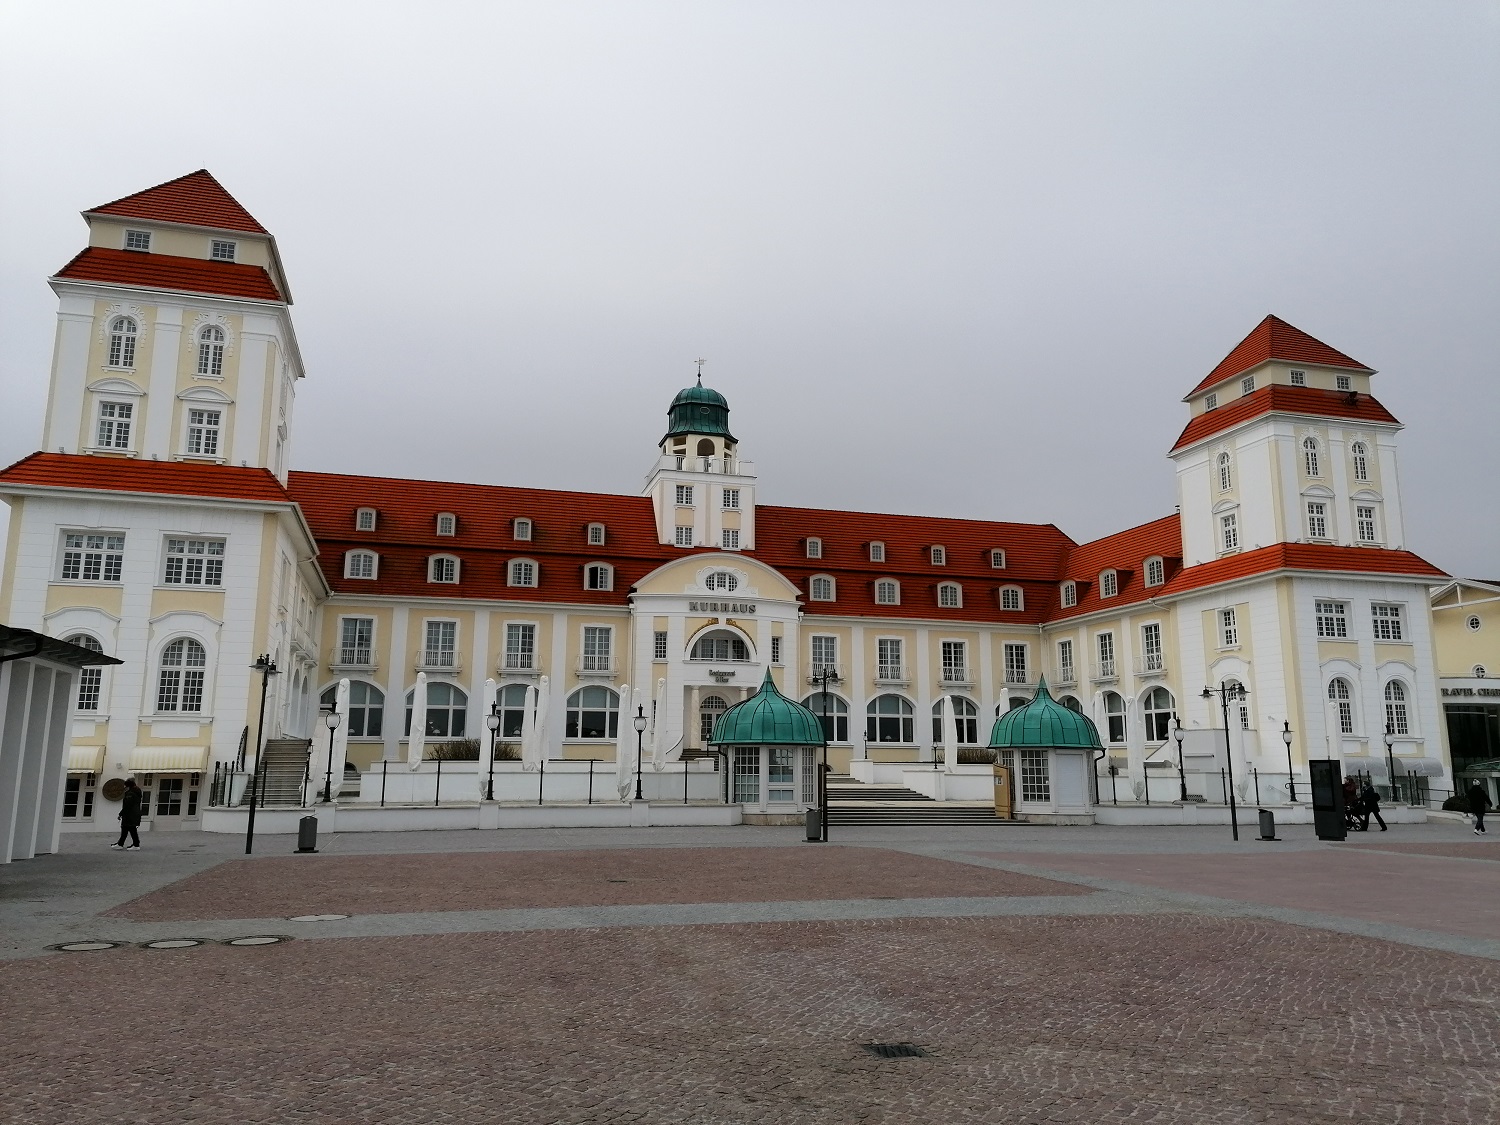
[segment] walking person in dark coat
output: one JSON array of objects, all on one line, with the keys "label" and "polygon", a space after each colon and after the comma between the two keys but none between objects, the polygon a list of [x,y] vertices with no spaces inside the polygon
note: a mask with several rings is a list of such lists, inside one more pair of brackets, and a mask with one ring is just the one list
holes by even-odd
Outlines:
[{"label": "walking person in dark coat", "polygon": [[1361,809],[1363,820],[1362,829],[1368,831],[1369,820],[1372,814],[1380,825],[1381,831],[1386,831],[1387,827],[1380,813],[1380,804],[1378,794],[1369,781],[1366,781],[1361,792]]},{"label": "walking person in dark coat", "polygon": [[[124,850],[137,850],[141,847],[137,829],[141,821],[142,807],[142,792],[132,777],[125,781],[126,789],[122,799],[122,807],[119,817],[121,825],[121,833],[117,842],[110,848]],[[126,844],[127,834],[131,842]]]},{"label": "walking person in dark coat", "polygon": [[1482,785],[1476,782],[1471,787],[1468,793],[1470,810],[1474,818],[1474,824],[1473,831],[1477,834],[1487,834],[1484,825],[1484,817],[1486,809],[1490,806],[1490,801],[1487,793]]}]

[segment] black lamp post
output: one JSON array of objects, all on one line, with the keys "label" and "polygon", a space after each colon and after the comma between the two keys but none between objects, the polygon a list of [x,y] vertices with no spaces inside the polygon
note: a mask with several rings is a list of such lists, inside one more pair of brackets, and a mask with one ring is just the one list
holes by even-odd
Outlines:
[{"label": "black lamp post", "polygon": [[1291,750],[1293,735],[1288,721],[1286,719],[1281,736],[1286,748],[1289,777],[1289,800],[1292,804],[1297,802]]},{"label": "black lamp post", "polygon": [[828,766],[827,755],[831,732],[828,713],[829,695],[828,689],[830,684],[840,682],[840,677],[831,665],[824,664],[815,678],[821,683],[822,722],[824,738],[823,753],[819,773],[818,799],[820,814],[820,827],[819,842],[828,842],[828,789],[827,782]]},{"label": "black lamp post", "polygon": [[637,714],[632,721],[637,737],[637,774],[635,800],[643,800],[642,779],[642,752],[643,734],[648,724],[644,711],[643,705],[638,705]]},{"label": "black lamp post", "polygon": [[1392,726],[1388,721],[1386,725],[1383,741],[1387,752],[1389,777],[1390,796],[1393,803],[1396,799],[1396,787],[1393,748],[1395,740],[1395,736]]},{"label": "black lamp post", "polygon": [[269,677],[280,673],[269,654],[261,655],[251,669],[262,674],[263,679],[256,738],[256,748],[255,767],[250,780],[250,801],[247,822],[247,831],[245,849],[246,854],[252,854],[254,825],[263,755],[264,714],[267,698]]},{"label": "black lamp post", "polygon": [[1177,744],[1180,791],[1180,801],[1185,804],[1188,802],[1188,794],[1185,781],[1185,772],[1183,752],[1185,733],[1181,725],[1179,717],[1174,714],[1174,725],[1173,736]]},{"label": "black lamp post", "polygon": [[324,790],[322,799],[323,803],[329,803],[331,799],[331,779],[335,733],[342,720],[342,716],[336,709],[336,704],[331,706],[323,718],[329,730],[329,748]]},{"label": "black lamp post", "polygon": [[490,713],[486,717],[485,721],[490,735],[490,746],[486,800],[493,801],[493,766],[495,755],[496,736],[501,720],[498,710],[498,700],[492,704]]},{"label": "black lamp post", "polygon": [[[1229,729],[1228,704],[1231,699],[1238,701],[1246,698],[1247,693],[1243,686],[1237,683],[1232,688],[1227,684],[1221,684],[1217,690],[1220,697],[1224,725],[1226,757],[1226,766],[1228,773],[1228,797],[1233,841],[1238,841],[1237,811]],[[1201,696],[1206,700],[1211,699],[1215,693],[1215,688],[1205,687]]]}]

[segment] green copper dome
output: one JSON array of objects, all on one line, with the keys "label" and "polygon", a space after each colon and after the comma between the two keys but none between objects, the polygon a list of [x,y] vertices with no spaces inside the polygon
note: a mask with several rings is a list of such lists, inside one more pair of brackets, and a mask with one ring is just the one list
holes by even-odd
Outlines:
[{"label": "green copper dome", "polygon": [[1051,698],[1044,677],[1039,684],[1035,697],[1027,704],[1012,710],[996,719],[988,746],[997,749],[1030,748],[1072,748],[1103,749],[1095,724],[1086,716],[1070,709]]},{"label": "green copper dome", "polygon": [[691,434],[706,435],[720,435],[731,441],[735,440],[728,427],[729,406],[726,399],[717,391],[701,385],[701,375],[698,384],[680,391],[673,400],[668,411],[669,427],[663,441],[671,437]]},{"label": "green copper dome", "polygon": [[777,688],[768,669],[758,693],[727,710],[719,719],[709,740],[710,744],[825,746],[822,724],[818,717],[800,704],[783,696]]}]

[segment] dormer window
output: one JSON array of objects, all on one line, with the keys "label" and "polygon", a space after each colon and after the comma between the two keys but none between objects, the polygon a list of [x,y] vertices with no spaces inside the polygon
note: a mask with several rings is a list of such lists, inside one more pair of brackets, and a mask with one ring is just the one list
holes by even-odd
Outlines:
[{"label": "dormer window", "polygon": [[236,258],[237,243],[231,241],[217,240],[211,240],[210,259],[216,261],[235,262]]},{"label": "dormer window", "polygon": [[938,585],[938,603],[941,608],[962,608],[962,587],[956,583],[945,582]]},{"label": "dormer window", "polygon": [[367,507],[356,509],[356,530],[363,531],[373,531],[376,527],[377,518],[376,509]]},{"label": "dormer window", "polygon": [[353,579],[367,579],[374,580],[377,576],[377,557],[374,552],[361,550],[347,552],[345,559],[345,577]]},{"label": "dormer window", "polygon": [[1306,372],[1301,370],[1290,370],[1290,384],[1297,386],[1306,386]]},{"label": "dormer window", "polygon": [[1149,588],[1164,585],[1164,560],[1159,557],[1150,557],[1145,562],[1145,583]]},{"label": "dormer window", "polygon": [[808,538],[805,542],[805,554],[808,559],[821,559],[823,556],[823,545],[821,539],[817,538]]},{"label": "dormer window", "polygon": [[875,603],[881,605],[898,605],[900,601],[900,590],[899,583],[894,580],[886,579],[875,582]]},{"label": "dormer window", "polygon": [[1217,393],[1209,393],[1205,398],[1205,411],[1211,411],[1217,408]]},{"label": "dormer window", "polygon": [[151,235],[150,231],[135,230],[127,230],[125,234],[124,249],[129,250],[150,252]]},{"label": "dormer window", "polygon": [[536,587],[538,583],[538,570],[535,562],[527,559],[517,559],[510,562],[507,569],[507,585],[514,587]]},{"label": "dormer window", "polygon": [[459,580],[459,559],[449,555],[439,555],[429,558],[429,582],[435,583],[456,584]]},{"label": "dormer window", "polygon": [[1352,390],[1352,377],[1347,375],[1336,375],[1336,389],[1340,391],[1348,391]]},{"label": "dormer window", "polygon": [[1077,606],[1077,587],[1075,582],[1064,582],[1061,588],[1061,603],[1063,607],[1068,608]]},{"label": "dormer window", "polygon": [[879,541],[875,541],[870,543],[868,547],[869,561],[874,562],[884,562],[886,557],[884,543]]},{"label": "dormer window", "polygon": [[1099,578],[1100,594],[1101,598],[1111,598],[1118,595],[1118,579],[1117,572],[1111,569],[1101,572]]},{"label": "dormer window", "polygon": [[1000,589],[1000,605],[1002,610],[1013,611],[1020,611],[1023,607],[1023,600],[1022,591],[1019,587],[1009,586]]},{"label": "dormer window", "polygon": [[590,523],[587,528],[587,540],[588,544],[597,546],[604,545],[606,541],[606,532],[605,525],[601,523]]},{"label": "dormer window", "polygon": [[596,563],[585,566],[584,581],[584,588],[588,590],[601,591],[608,591],[613,589],[613,568],[607,564],[601,563]]},{"label": "dormer window", "polygon": [[530,541],[533,537],[533,524],[531,520],[526,518],[515,518],[513,522],[513,538],[520,541]]},{"label": "dormer window", "polygon": [[944,546],[933,546],[929,548],[931,564],[935,566],[942,566],[946,565],[946,552]]},{"label": "dormer window", "polygon": [[1246,377],[1241,380],[1241,388],[1242,394],[1247,395],[1253,392],[1255,388],[1255,381],[1254,376]]},{"label": "dormer window", "polygon": [[456,517],[450,513],[441,513],[436,518],[436,535],[450,537],[456,535]]},{"label": "dormer window", "polygon": [[812,601],[830,602],[835,600],[836,590],[833,577],[823,575],[818,575],[811,578],[809,586],[809,596]]},{"label": "dormer window", "polygon": [[990,566],[996,569],[1002,569],[1006,568],[1006,555],[1004,550],[1000,549],[993,549],[989,552]]}]

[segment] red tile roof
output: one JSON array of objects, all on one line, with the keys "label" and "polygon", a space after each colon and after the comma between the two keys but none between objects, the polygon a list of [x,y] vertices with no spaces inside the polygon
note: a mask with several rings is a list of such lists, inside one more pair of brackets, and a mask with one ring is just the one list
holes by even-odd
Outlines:
[{"label": "red tile roof", "polygon": [[1173,452],[1254,418],[1271,413],[1283,413],[1349,419],[1359,421],[1399,425],[1399,420],[1371,395],[1281,384],[1270,384],[1214,410],[1204,412],[1191,419],[1172,448]]},{"label": "red tile roof", "polygon": [[1448,577],[1443,571],[1411,552],[1369,548],[1308,544],[1288,543],[1274,545],[1230,556],[1182,570],[1168,582],[1166,594],[1174,595],[1207,586],[1280,570],[1307,570],[1354,573],[1370,573],[1437,578]]},{"label": "red tile roof", "polygon": [[1273,315],[1268,315],[1194,388],[1189,397],[1271,359],[1370,372],[1374,371]]},{"label": "red tile roof", "polygon": [[56,277],[278,302],[285,300],[266,270],[257,266],[89,246],[60,270]]},{"label": "red tile roof", "polygon": [[91,209],[87,214],[102,214],[261,234],[269,233],[219,183],[207,170],[200,170]]},{"label": "red tile roof", "polygon": [[0,471],[0,491],[10,484],[260,501],[285,504],[292,499],[267,469],[179,462],[145,461],[129,458],[62,454],[38,452]]},{"label": "red tile roof", "polygon": [[[1047,609],[1047,620],[1054,622],[1083,614],[1115,609],[1163,595],[1166,586],[1147,587],[1144,561],[1157,555],[1163,559],[1165,582],[1170,583],[1181,566],[1182,547],[1179,515],[1175,514],[1072,548],[1063,564],[1059,584],[1054,585]],[[1118,590],[1116,597],[1105,598],[1100,595],[1099,576],[1107,569],[1116,570]],[[1077,586],[1078,601],[1075,607],[1061,607],[1060,581],[1074,581]]]}]

